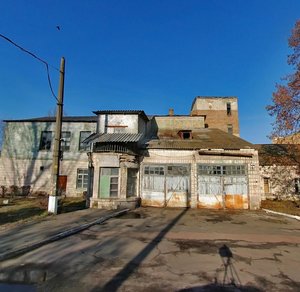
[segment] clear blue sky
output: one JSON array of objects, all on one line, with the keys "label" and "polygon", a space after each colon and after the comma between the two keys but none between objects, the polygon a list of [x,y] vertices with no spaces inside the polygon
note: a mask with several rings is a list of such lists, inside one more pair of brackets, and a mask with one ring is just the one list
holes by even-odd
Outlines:
[{"label": "clear blue sky", "polygon": [[[193,0],[104,0],[74,1],[48,0],[38,1],[2,0],[0,6],[0,32],[47,61],[55,67],[59,67],[61,55],[66,58],[65,103],[65,111],[67,115],[91,115],[93,110],[108,109],[142,109],[148,114],[166,114],[171,106],[177,114],[188,114],[194,97],[199,95],[214,96],[237,96],[239,100],[239,110],[241,137],[253,143],[268,143],[267,135],[271,132],[271,120],[264,107],[270,103],[276,82],[291,70],[286,63],[286,57],[289,52],[287,40],[296,20],[300,18],[300,0],[235,0],[231,1]],[[47,77],[44,65],[0,38],[0,94],[1,98],[0,119],[16,119],[43,116],[54,110],[55,102],[47,83]],[[57,93],[58,79],[58,71],[50,70],[55,93]]]}]

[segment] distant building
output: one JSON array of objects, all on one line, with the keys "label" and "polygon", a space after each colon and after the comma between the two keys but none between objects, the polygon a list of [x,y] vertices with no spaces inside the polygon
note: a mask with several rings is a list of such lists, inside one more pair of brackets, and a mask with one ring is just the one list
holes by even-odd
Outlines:
[{"label": "distant building", "polygon": [[239,137],[240,135],[239,127],[238,110],[238,104],[237,97],[205,97],[199,96],[194,99],[191,110],[191,116],[203,116],[206,129],[207,128],[217,128],[222,130],[228,133]]}]

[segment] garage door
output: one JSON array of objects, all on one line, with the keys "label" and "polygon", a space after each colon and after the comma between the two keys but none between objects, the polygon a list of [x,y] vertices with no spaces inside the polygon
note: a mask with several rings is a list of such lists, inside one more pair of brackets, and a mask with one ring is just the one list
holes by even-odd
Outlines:
[{"label": "garage door", "polygon": [[190,207],[190,164],[171,164],[165,165],[159,164],[161,165],[145,165],[143,169],[142,188],[142,192],[141,196],[142,200],[142,205],[147,206],[170,207]]},{"label": "garage door", "polygon": [[244,209],[248,208],[248,181],[246,173],[246,165],[216,165],[202,164],[198,166],[197,174],[198,190],[198,207],[219,208],[240,209]]}]

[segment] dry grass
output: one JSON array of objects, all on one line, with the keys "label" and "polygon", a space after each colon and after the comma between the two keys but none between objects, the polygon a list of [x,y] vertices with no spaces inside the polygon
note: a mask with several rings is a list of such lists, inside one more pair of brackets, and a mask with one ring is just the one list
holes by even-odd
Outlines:
[{"label": "dry grass", "polygon": [[[9,202],[8,206],[3,204],[2,205],[3,199],[0,200],[0,225],[11,223],[21,223],[40,219],[48,216],[47,206],[48,206],[48,197],[38,197],[36,198],[15,198]],[[58,212],[62,213],[70,212],[86,208],[85,207],[85,200],[81,198],[66,198],[61,200]]]},{"label": "dry grass", "polygon": [[288,201],[282,201],[264,200],[266,201],[262,201],[261,207],[265,209],[274,210],[272,211],[280,212],[288,214],[300,216],[300,210],[299,206],[300,202]]}]

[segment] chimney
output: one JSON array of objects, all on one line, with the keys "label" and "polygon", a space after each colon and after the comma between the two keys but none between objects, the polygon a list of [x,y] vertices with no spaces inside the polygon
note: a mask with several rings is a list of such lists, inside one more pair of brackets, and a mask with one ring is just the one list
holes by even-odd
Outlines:
[{"label": "chimney", "polygon": [[169,116],[174,116],[174,110],[175,109],[171,108],[169,110]]}]

